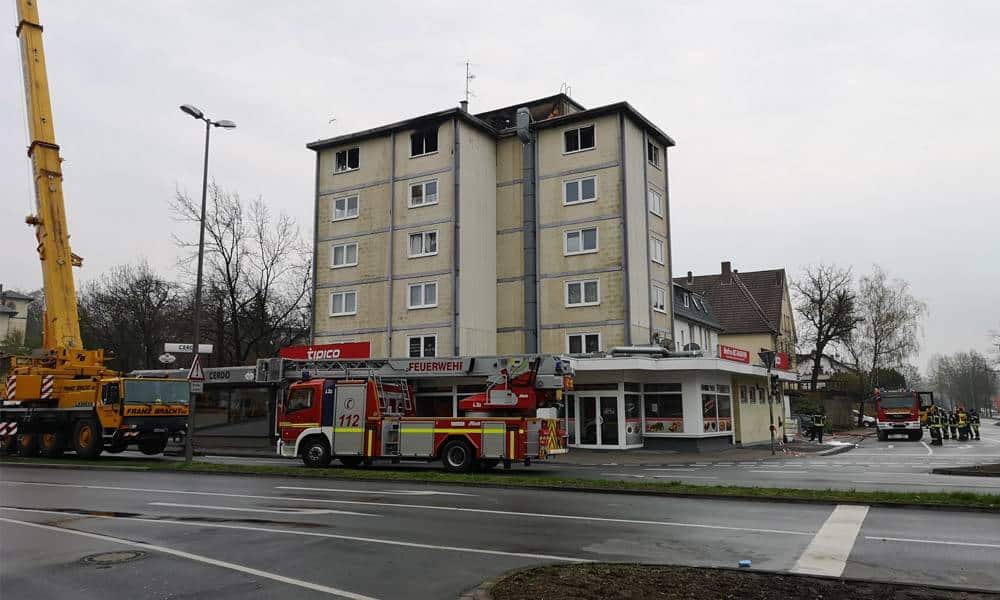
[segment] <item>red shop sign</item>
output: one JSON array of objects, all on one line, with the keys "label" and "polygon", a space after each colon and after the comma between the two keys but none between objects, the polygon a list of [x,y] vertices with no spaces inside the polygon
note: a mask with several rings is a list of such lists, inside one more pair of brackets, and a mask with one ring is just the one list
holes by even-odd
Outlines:
[{"label": "red shop sign", "polygon": [[783,370],[788,370],[790,367],[790,362],[789,355],[784,352],[777,352],[775,356],[775,368]]},{"label": "red shop sign", "polygon": [[720,345],[720,358],[732,361],[750,364],[750,355],[749,351],[734,347],[724,345]]},{"label": "red shop sign", "polygon": [[349,342],[328,344],[312,345],[288,346],[279,350],[279,356],[283,358],[315,360],[346,359],[361,359],[370,358],[370,342]]}]

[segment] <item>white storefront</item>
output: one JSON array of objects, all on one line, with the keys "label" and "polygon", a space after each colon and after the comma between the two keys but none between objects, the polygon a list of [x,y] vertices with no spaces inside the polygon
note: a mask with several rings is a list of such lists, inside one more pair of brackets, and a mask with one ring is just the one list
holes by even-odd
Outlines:
[{"label": "white storefront", "polygon": [[[696,357],[664,358],[629,356],[594,358],[568,358],[575,371],[574,391],[567,395],[563,415],[570,446],[579,448],[630,449],[646,447],[699,449],[726,446],[736,443],[751,444],[765,441],[772,411],[776,423],[787,414],[786,402],[769,405],[764,393],[768,381],[765,368],[717,358]],[[776,372],[783,381],[795,381],[794,373]],[[756,392],[747,394],[748,383]],[[756,388],[760,390],[760,400],[758,404]],[[746,432],[740,429],[745,422]]]}]

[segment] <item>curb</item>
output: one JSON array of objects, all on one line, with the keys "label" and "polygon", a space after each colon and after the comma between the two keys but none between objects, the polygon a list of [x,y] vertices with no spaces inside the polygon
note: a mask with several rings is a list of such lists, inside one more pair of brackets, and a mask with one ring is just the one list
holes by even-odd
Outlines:
[{"label": "curb", "polygon": [[[558,486],[526,485],[497,482],[429,481],[416,478],[404,478],[388,479],[356,477],[339,477],[335,474],[328,474],[324,477],[307,475],[293,472],[280,474],[274,473],[232,472],[213,470],[149,469],[139,472],[154,473],[251,477],[292,478],[362,482],[370,482],[418,484],[428,486],[447,486],[531,490],[543,492],[562,492],[625,495],[651,497],[700,499],[724,501],[744,501],[832,506],[840,504],[887,508],[899,508],[957,512],[1000,513],[1000,507],[978,506],[959,506],[924,503],[906,503],[841,499],[774,497],[739,494],[730,495],[682,491],[603,488],[583,486]],[[17,468],[65,469],[69,467],[62,465],[0,461],[0,466],[11,466]],[[132,471],[138,469],[123,465],[104,466],[98,465],[74,465],[68,468],[98,471]],[[757,489],[752,487],[742,487],[748,490]],[[802,491],[826,491],[805,489]]]}]

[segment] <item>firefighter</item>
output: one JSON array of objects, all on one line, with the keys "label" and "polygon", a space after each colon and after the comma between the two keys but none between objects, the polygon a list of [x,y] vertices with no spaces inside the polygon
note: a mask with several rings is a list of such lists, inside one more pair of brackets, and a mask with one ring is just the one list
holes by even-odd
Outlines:
[{"label": "firefighter", "polygon": [[948,413],[947,409],[941,408],[939,411],[939,415],[941,419],[942,427],[942,436],[944,440],[950,439],[949,430],[949,420]]},{"label": "firefighter", "polygon": [[960,441],[966,441],[971,437],[971,433],[969,425],[969,419],[965,408],[960,406],[956,412],[957,424],[958,432],[959,430]]},{"label": "firefighter", "polygon": [[971,439],[977,440],[981,440],[980,433],[980,417],[977,410],[973,407],[969,412],[969,421],[972,434]]},{"label": "firefighter", "polygon": [[928,421],[930,433],[932,440],[931,445],[943,445],[942,434],[941,416],[936,405],[931,405],[928,411]]},{"label": "firefighter", "polygon": [[811,415],[810,432],[810,441],[815,440],[822,444],[825,425],[825,416],[821,413]]},{"label": "firefighter", "polygon": [[957,440],[959,439],[958,426],[958,416],[957,411],[952,410],[949,416],[949,425],[952,439]]}]

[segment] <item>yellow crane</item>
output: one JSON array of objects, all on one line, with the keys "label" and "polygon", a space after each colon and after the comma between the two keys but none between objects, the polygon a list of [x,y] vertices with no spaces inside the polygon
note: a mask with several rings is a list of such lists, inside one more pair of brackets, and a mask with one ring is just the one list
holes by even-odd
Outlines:
[{"label": "yellow crane", "polygon": [[46,306],[43,322],[43,349],[31,357],[11,357],[6,380],[0,388],[0,451],[54,457],[69,449],[82,457],[97,457],[104,449],[117,453],[134,443],[147,455],[162,452],[170,436],[179,437],[186,432],[189,396],[186,380],[126,378],[105,366],[104,350],[83,348],[72,266],[82,266],[82,259],[71,251],[64,203],[61,159],[55,134],[37,0],[16,0],[18,25],[15,34],[19,37],[29,128],[29,147],[36,200],[36,214],[27,216],[26,222],[34,228],[43,277]]}]

